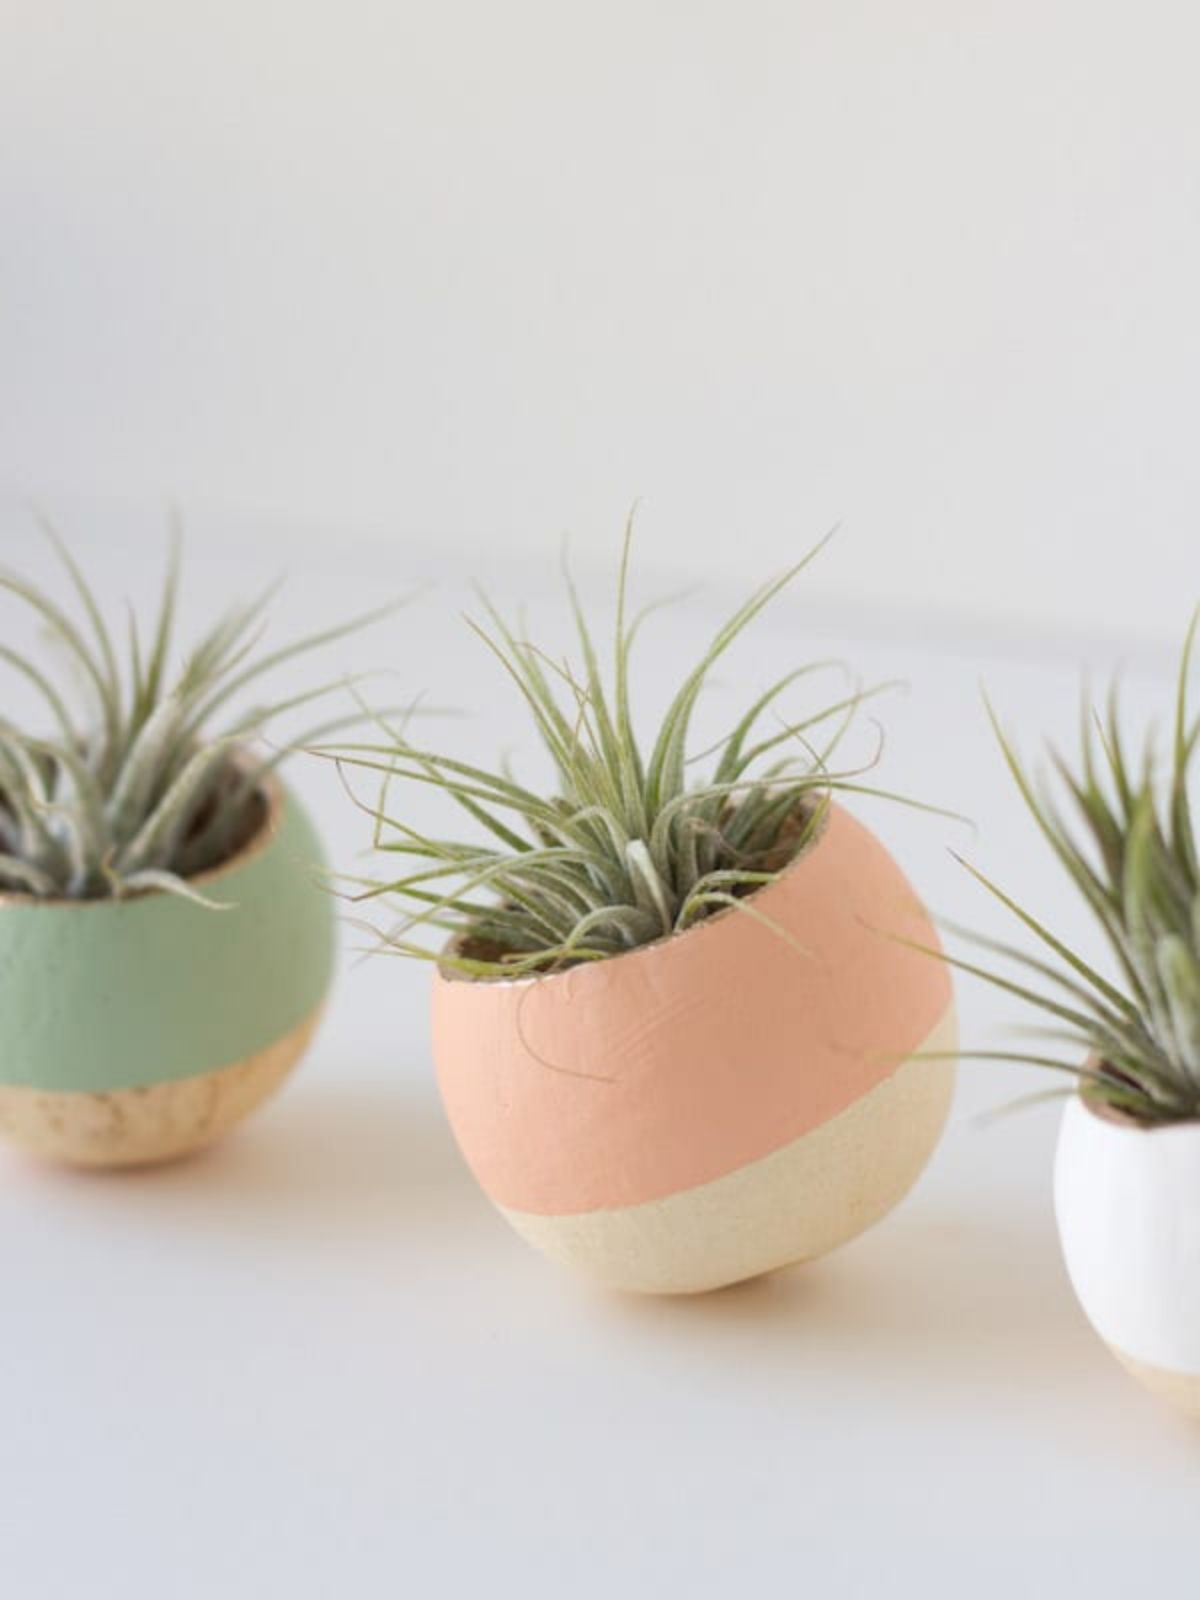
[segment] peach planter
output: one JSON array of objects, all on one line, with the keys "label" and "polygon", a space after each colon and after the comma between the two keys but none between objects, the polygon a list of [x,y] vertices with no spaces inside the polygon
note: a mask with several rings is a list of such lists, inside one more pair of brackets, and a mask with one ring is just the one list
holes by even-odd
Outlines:
[{"label": "peach planter", "polygon": [[1079,1095],[1068,1101],[1061,1125],[1055,1165],[1055,1206],[1064,1258],[1077,1297],[1099,1336],[1136,1379],[1191,1418],[1200,1420],[1200,1122],[1185,1122],[1147,1129],[1090,1107]]},{"label": "peach planter", "polygon": [[957,1043],[951,983],[947,967],[894,941],[889,932],[936,945],[936,935],[899,868],[869,830],[836,805],[819,839],[752,903],[774,926],[732,908],[680,935],[614,958],[537,979],[468,981],[442,970],[433,981],[433,1042],[440,1085],[454,1135],[481,1186],[519,1233],[549,1256],[617,1289],[680,1294],[711,1289],[821,1255],[884,1217],[914,1183],[938,1141],[953,1093],[953,1060],[921,1060],[918,1053],[952,1051]]}]

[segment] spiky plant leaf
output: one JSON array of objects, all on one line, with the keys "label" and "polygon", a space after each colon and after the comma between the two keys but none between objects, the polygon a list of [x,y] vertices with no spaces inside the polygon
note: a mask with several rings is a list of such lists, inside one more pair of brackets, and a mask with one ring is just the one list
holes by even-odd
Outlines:
[{"label": "spiky plant leaf", "polygon": [[[474,978],[542,973],[613,956],[683,930],[703,917],[738,906],[788,865],[818,831],[832,790],[877,791],[857,782],[862,772],[836,769],[831,758],[866,692],[838,695],[832,704],[759,735],[760,722],[786,688],[814,667],[791,672],[760,695],[726,738],[705,754],[717,757],[707,782],[689,778],[689,734],[695,707],[713,667],[765,607],[806,567],[821,547],[751,595],[716,632],[697,664],[686,672],[647,751],[632,724],[631,645],[650,607],[631,615],[628,599],[632,522],[626,526],[619,567],[615,627],[607,676],[587,616],[568,574],[566,586],[581,658],[579,668],[552,659],[483,597],[486,621],[469,623],[521,697],[555,773],[551,792],[535,792],[510,775],[419,746],[382,722],[378,740],[319,746],[340,767],[375,776],[381,789],[377,803],[354,797],[373,817],[376,846],[406,863],[401,873],[357,886],[350,899],[395,902],[400,919],[379,933],[385,949],[443,962]],[[440,790],[480,829],[480,841],[444,840],[422,834],[394,813],[389,797],[409,783]],[[805,732],[827,721],[836,727],[824,750],[813,750]]]},{"label": "spiky plant leaf", "polygon": [[266,755],[252,753],[253,743],[282,715],[343,687],[343,680],[260,703],[215,738],[208,732],[215,712],[262,675],[389,613],[391,605],[263,654],[255,654],[271,591],[221,617],[171,675],[180,574],[180,534],[173,526],[161,599],[144,647],[136,617],[130,612],[124,665],[95,592],[58,533],[41,518],[43,530],[66,574],[80,616],[22,575],[0,571],[0,588],[32,611],[66,654],[68,665],[85,688],[88,703],[80,715],[71,714],[68,697],[47,673],[9,645],[0,646],[0,661],[33,685],[54,727],[40,738],[0,721],[0,891],[43,898],[92,899],[163,890],[214,906],[187,881],[226,860],[253,834],[261,816],[264,775],[290,748],[361,721],[360,711],[326,721]]},{"label": "spiky plant leaf", "polygon": [[1042,1032],[1069,1046],[1075,1062],[1019,1052],[1003,1053],[1006,1058],[1078,1072],[1081,1060],[1086,1095],[1135,1120],[1150,1124],[1200,1118],[1200,882],[1189,781],[1200,729],[1189,708],[1188,689],[1200,611],[1188,630],[1181,656],[1175,700],[1169,776],[1160,777],[1151,744],[1137,767],[1131,764],[1121,730],[1115,684],[1102,715],[1085,701],[1077,769],[1053,751],[1051,761],[1074,818],[1068,822],[1055,798],[1029,774],[988,706],[1004,759],[1033,818],[1096,919],[1119,971],[1115,980],[1102,974],[983,874],[968,866],[977,881],[1011,911],[1054,957],[1053,961],[958,930],[960,935],[1003,956],[1070,997],[1069,1001],[997,970],[950,955],[951,963],[1030,1003],[1048,1021]]}]

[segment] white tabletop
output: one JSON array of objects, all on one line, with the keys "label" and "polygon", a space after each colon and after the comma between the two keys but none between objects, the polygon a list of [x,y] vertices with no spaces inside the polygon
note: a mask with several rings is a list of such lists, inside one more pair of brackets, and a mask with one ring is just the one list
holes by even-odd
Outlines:
[{"label": "white tabletop", "polygon": [[[1059,1261],[1049,1191],[1057,1111],[1042,1107],[980,1126],[978,1114],[1045,1082],[1030,1071],[967,1063],[946,1139],[912,1197],[871,1233],[826,1261],[692,1301],[621,1299],[569,1278],[530,1252],[489,1208],[458,1158],[440,1111],[428,1056],[425,970],[382,957],[345,968],[317,1047],[284,1094],[214,1152],[171,1168],[110,1178],[63,1173],[0,1153],[4,1406],[0,1440],[3,1592],[17,1600],[194,1600],[493,1593],[543,1597],[747,1593],[933,1596],[1128,1595],[1147,1573],[1173,1592],[1193,1581],[1200,1437],[1145,1396],[1114,1365],[1078,1311]],[[871,800],[856,808],[884,835],[936,910],[992,930],[1005,920],[946,853],[963,849],[1089,949],[1096,943],[1007,783],[980,709],[980,679],[1028,748],[1046,731],[1071,739],[1082,655],[1105,669],[1119,654],[1114,643],[972,636],[915,619],[821,612],[800,587],[723,669],[703,720],[717,730],[769,673],[810,655],[844,654],[868,677],[902,675],[911,688],[880,703],[889,738],[878,781],[977,817],[980,832]],[[395,666],[402,685],[479,714],[430,726],[430,735],[488,755],[530,749],[511,696],[456,617],[465,562],[448,556],[456,575],[332,662],[335,670],[369,658]],[[431,552],[380,554],[382,578],[362,554],[307,558],[277,612],[300,622],[351,606],[438,564]],[[669,613],[647,638],[642,667],[652,703],[728,598],[707,595]],[[327,768],[297,762],[292,779],[315,807],[335,861],[352,868],[366,830]],[[244,587],[264,555],[193,550],[194,610]],[[993,1047],[1024,1017],[980,986],[961,987],[964,1040]],[[1169,691],[1164,652],[1129,664],[1130,719]],[[112,539],[103,568],[106,590],[141,589],[144,545]],[[553,637],[562,611],[540,592],[530,597]]]}]

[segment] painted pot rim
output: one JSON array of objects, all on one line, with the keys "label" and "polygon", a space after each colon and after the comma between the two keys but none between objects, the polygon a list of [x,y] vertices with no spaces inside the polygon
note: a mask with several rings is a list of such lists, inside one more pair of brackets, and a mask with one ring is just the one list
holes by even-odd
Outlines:
[{"label": "painted pot rim", "polygon": [[1176,1399],[1189,1409],[1200,1396],[1200,1119],[1148,1125],[1098,1113],[1082,1094],[1074,1094],[1064,1108],[1054,1164],[1054,1204],[1063,1256],[1072,1286],[1090,1322],[1115,1355],[1151,1388],[1184,1390]]},{"label": "painted pot rim", "polygon": [[[594,962],[576,963],[556,971],[507,977],[498,975],[474,976],[456,971],[439,959],[436,968],[437,976],[446,981],[470,986],[512,989],[547,985],[594,968],[612,969],[616,964],[625,965],[685,939],[693,940],[707,930],[715,929],[738,911],[738,906],[726,906],[681,931],[663,934],[651,941]],[[740,903],[748,905],[769,893],[800,869],[818,849],[827,831],[830,815],[838,804],[830,797],[820,806],[818,818],[811,836],[788,862],[766,883],[760,885]],[[461,948],[464,939],[459,935],[449,941],[443,954],[451,955]]]},{"label": "painted pot rim", "polygon": [[[274,839],[285,804],[285,789],[275,773],[265,771],[260,775],[257,792],[263,802],[262,813],[254,832],[234,853],[215,865],[191,875],[185,881],[189,886],[212,885],[258,858]],[[109,895],[84,899],[77,899],[64,896],[44,897],[20,891],[0,891],[0,911],[27,909],[78,911],[102,909],[157,897],[166,891],[150,887],[122,897]],[[235,752],[235,764],[248,765],[240,752]]]},{"label": "painted pot rim", "polygon": [[[1173,1130],[1192,1129],[1200,1131],[1200,1117],[1166,1119],[1156,1122],[1141,1121],[1101,1101],[1092,1093],[1086,1084],[1076,1089],[1074,1098],[1078,1100],[1083,1110],[1101,1123],[1119,1132],[1123,1131],[1136,1134],[1161,1134]],[[1093,1055],[1088,1057],[1085,1065],[1092,1070],[1097,1070],[1101,1064],[1099,1057]]]}]

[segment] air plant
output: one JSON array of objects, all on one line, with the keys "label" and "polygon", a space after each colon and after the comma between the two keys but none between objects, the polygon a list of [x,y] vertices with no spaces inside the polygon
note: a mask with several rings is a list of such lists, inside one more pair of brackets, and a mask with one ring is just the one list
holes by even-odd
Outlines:
[{"label": "air plant", "polygon": [[[551,658],[481,595],[488,625],[469,624],[518,692],[552,763],[556,781],[548,794],[524,786],[507,770],[493,770],[421,747],[383,719],[379,741],[323,746],[339,766],[379,774],[379,799],[357,802],[373,816],[378,850],[406,860],[406,870],[382,882],[360,879],[352,900],[397,902],[400,920],[380,933],[385,947],[481,978],[544,973],[614,956],[688,929],[705,917],[735,905],[756,916],[751,895],[774,878],[818,836],[833,791],[859,789],[862,771],[835,771],[829,760],[864,699],[888,685],[854,690],[799,717],[762,726],[786,690],[831,662],[800,665],[766,688],[718,745],[695,754],[688,749],[693,712],[714,666],[751,623],[807,565],[824,543],[751,595],[719,629],[673,695],[652,744],[645,747],[633,728],[631,662],[635,640],[653,605],[629,615],[630,524],[622,547],[610,671],[607,677],[570,573],[565,577],[578,641],[579,666]],[[432,837],[394,814],[388,799],[396,784],[428,784],[457,804],[478,826],[478,839]],[[709,777],[692,779],[695,762],[715,757]],[[420,942],[436,935],[438,949]]]},{"label": "air plant", "polygon": [[1074,819],[1069,822],[1047,779],[1029,775],[989,707],[1006,763],[1035,822],[1100,926],[1115,963],[1115,982],[1098,971],[980,871],[962,863],[1040,942],[1053,960],[958,928],[957,933],[1015,963],[1030,981],[953,957],[953,964],[1032,1004],[1045,1018],[1037,1030],[1046,1040],[1068,1046],[1065,1057],[1021,1051],[980,1051],[974,1055],[1054,1068],[1072,1074],[1087,1099],[1135,1122],[1150,1125],[1200,1118],[1200,873],[1189,789],[1189,771],[1200,737],[1200,722],[1188,710],[1188,685],[1199,614],[1188,631],[1179,668],[1168,773],[1161,775],[1152,739],[1136,763],[1125,752],[1115,684],[1102,715],[1085,698],[1078,769],[1052,751],[1052,764]]},{"label": "air plant", "polygon": [[71,710],[69,694],[26,654],[0,644],[0,660],[33,685],[54,727],[51,733],[35,736],[0,717],[0,889],[45,899],[92,900],[160,890],[211,903],[190,881],[226,860],[251,838],[262,817],[262,786],[267,774],[296,743],[323,737],[359,718],[338,716],[272,752],[253,756],[250,747],[278,717],[321,699],[342,685],[342,681],[267,701],[235,715],[215,734],[208,732],[216,715],[263,676],[323,644],[331,643],[393,609],[391,605],[267,652],[258,652],[268,606],[277,586],[220,617],[173,673],[171,664],[180,576],[180,538],[173,530],[162,595],[151,632],[144,638],[132,609],[121,655],[95,594],[59,535],[46,523],[42,528],[62,564],[79,609],[76,617],[41,587],[0,568],[0,587],[33,611],[85,693],[83,714]]}]

